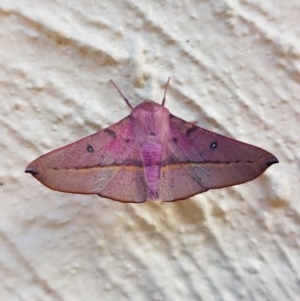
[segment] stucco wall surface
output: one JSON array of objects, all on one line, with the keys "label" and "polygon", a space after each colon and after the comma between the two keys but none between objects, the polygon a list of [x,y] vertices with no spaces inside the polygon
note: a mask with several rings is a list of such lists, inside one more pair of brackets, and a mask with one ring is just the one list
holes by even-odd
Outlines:
[{"label": "stucco wall surface", "polygon": [[[69,301],[98,300],[167,301],[198,300],[293,301],[300,300],[300,207],[299,202],[300,138],[300,33],[299,28],[300,4],[299,0],[281,1],[192,0],[182,1],[61,1],[0,1],[0,154],[0,301]],[[64,194],[46,188],[24,171],[28,163],[42,154],[91,134],[112,124],[129,114],[130,110],[109,82],[112,78],[135,106],[147,98],[160,102],[167,77],[171,76],[166,105],[173,114],[207,129],[262,147],[277,156],[280,163],[271,167],[256,180],[242,185],[210,191],[179,202],[172,203],[148,202],[141,204],[123,204],[95,196]]]}]

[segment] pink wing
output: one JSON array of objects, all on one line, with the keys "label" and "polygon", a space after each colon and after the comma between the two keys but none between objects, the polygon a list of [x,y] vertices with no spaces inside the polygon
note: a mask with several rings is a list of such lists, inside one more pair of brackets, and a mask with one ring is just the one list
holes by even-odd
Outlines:
[{"label": "pink wing", "polygon": [[166,157],[162,165],[162,169],[160,183],[160,198],[165,201],[171,201],[183,199],[209,189],[218,188],[239,184],[249,181],[257,177],[265,171],[271,165],[278,162],[277,158],[270,153],[262,149],[206,130],[189,123],[177,117],[170,115],[170,122],[171,138],[168,145]]},{"label": "pink wing", "polygon": [[143,168],[139,152],[134,139],[130,118],[126,117],[117,123],[105,129],[73,143],[55,150],[38,158],[28,165],[26,172],[30,173],[37,179],[46,186],[54,190],[65,192],[88,194],[98,194],[105,197],[125,202],[144,202],[147,198],[147,188],[145,180]]}]

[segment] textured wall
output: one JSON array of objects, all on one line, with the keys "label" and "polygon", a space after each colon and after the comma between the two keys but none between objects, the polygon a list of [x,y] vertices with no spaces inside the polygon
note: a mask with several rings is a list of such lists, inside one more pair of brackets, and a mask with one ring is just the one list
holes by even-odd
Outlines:
[{"label": "textured wall", "polygon": [[[299,176],[300,60],[299,1],[237,1],[233,0],[199,1],[120,1],[5,1],[0,2],[0,97],[1,101],[0,236],[0,300],[10,301],[21,300],[69,301],[96,300],[206,300],[300,300],[300,237]],[[118,203],[94,196],[64,194],[49,190],[24,172],[26,165],[41,154],[90,134],[115,122],[129,113],[129,109],[109,83],[113,78],[135,106],[146,98],[161,101],[164,85],[168,76],[172,77],[166,105],[173,114],[209,129],[263,147],[276,155],[280,162],[254,181],[238,186],[208,192],[177,203],[164,204],[147,202],[140,205]]]}]

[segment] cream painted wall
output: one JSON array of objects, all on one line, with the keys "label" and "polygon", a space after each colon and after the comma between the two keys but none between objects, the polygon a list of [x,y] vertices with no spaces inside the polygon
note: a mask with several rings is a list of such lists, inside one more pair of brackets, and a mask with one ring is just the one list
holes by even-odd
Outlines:
[{"label": "cream painted wall", "polygon": [[[0,99],[1,103],[0,236],[0,300],[56,300],[72,301],[93,300],[206,300],[299,300],[300,251],[299,181],[300,163],[299,141],[300,87],[300,60],[299,1],[234,1],[144,1],[33,1],[0,1]],[[24,172],[26,165],[41,154],[86,136],[117,121],[129,113],[129,109],[109,83],[113,78],[135,106],[146,98],[161,101],[164,85],[168,76],[172,77],[166,105],[173,114],[206,128],[267,149],[279,158],[280,164],[273,166],[258,179],[243,185],[208,192],[180,202],[165,204],[147,202],[141,205],[123,204],[94,196],[64,194],[49,190]]]}]

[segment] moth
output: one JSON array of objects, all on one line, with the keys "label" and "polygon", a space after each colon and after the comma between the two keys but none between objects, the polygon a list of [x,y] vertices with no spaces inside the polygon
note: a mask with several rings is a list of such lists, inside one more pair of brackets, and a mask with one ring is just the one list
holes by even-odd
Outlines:
[{"label": "moth", "polygon": [[116,123],[85,138],[50,152],[36,159],[27,166],[25,172],[31,174],[44,185],[54,190],[71,193],[86,194],[94,194],[117,201],[142,203],[147,200],[159,200],[168,202],[185,199],[208,190],[230,186],[247,182],[259,176],[270,166],[279,162],[275,156],[261,148],[226,137],[197,126],[171,114],[165,106],[166,94],[170,77],[165,88],[163,99],[161,104],[146,100],[134,108],[113,81],[112,83],[131,110],[128,116]]}]

